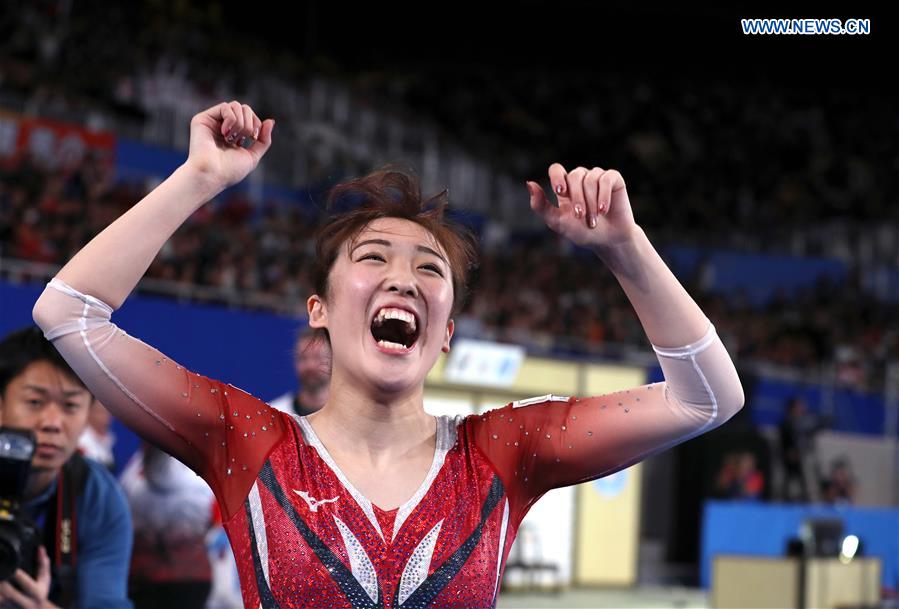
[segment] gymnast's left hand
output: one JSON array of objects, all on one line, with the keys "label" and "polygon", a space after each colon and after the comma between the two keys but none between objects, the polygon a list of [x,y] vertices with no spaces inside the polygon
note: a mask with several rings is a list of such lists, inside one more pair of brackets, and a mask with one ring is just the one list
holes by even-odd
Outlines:
[{"label": "gymnast's left hand", "polygon": [[547,199],[541,186],[528,180],[527,185],[530,195],[530,206],[535,213],[540,216],[551,230],[566,237],[579,246],[596,250],[603,250],[625,244],[635,237],[639,228],[635,222],[623,178],[618,171],[611,169],[577,167],[569,172],[558,162],[549,167],[549,178],[558,203],[554,204]]}]

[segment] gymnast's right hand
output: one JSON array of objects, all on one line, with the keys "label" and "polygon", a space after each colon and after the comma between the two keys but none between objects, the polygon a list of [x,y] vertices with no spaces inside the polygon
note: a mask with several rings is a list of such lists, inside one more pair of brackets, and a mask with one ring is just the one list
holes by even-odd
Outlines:
[{"label": "gymnast's right hand", "polygon": [[271,145],[271,137],[275,122],[272,118],[261,122],[250,106],[234,101],[218,104],[195,115],[191,121],[189,155],[186,163],[213,191],[218,192],[242,180],[256,167]]}]

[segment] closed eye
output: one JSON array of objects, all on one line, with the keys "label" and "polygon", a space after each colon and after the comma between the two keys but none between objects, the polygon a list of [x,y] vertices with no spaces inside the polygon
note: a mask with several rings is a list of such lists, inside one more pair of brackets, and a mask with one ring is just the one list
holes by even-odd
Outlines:
[{"label": "closed eye", "polygon": [[[361,256],[358,261],[369,259],[375,259],[385,263],[385,259],[380,255],[375,253],[372,253]],[[443,278],[443,273],[437,265],[433,264],[427,264],[420,267],[434,272]]]},{"label": "closed eye", "polygon": [[359,261],[371,258],[373,259],[377,259],[381,261],[385,261],[383,257],[378,254],[370,253],[372,254],[367,254],[359,258]]},{"label": "closed eye", "polygon": [[441,272],[440,268],[433,264],[426,264],[428,265],[423,265],[421,268],[432,270],[442,277],[443,275],[442,270]]}]

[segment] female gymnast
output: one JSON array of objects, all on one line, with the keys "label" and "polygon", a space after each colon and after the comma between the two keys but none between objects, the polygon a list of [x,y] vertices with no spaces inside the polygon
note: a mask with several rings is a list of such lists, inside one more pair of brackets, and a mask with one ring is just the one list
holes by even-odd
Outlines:
[{"label": "female gymnast", "polygon": [[307,301],[309,324],[324,334],[333,352],[330,394],[324,409],[305,417],[286,415],[236,387],[195,373],[123,331],[110,321],[168,238],[197,208],[253,170],[271,145],[274,120],[261,121],[249,106],[235,102],[218,104],[192,118],[188,160],[166,180],[92,240],[51,280],[33,309],[34,319],[100,401],[137,433],[182,461],[205,479],[215,493],[236,558],[246,607],[362,608],[493,607],[506,558],[520,522],[534,502],[548,490],[605,476],[723,423],[742,407],[745,398],[736,370],[713,325],[664,264],[633,217],[623,178],[616,170],[548,167],[557,204],[550,202],[536,182],[527,182],[531,208],[552,230],[593,251],[617,278],[630,300],[660,361],[665,381],[596,397],[546,396],[515,402],[479,416],[432,417],[423,410],[424,379],[441,352],[448,352],[474,249],[470,235],[443,218],[442,208],[421,200],[415,180],[398,171],[380,171],[336,189],[361,193],[364,202],[357,209],[332,216],[317,236],[316,291]]}]

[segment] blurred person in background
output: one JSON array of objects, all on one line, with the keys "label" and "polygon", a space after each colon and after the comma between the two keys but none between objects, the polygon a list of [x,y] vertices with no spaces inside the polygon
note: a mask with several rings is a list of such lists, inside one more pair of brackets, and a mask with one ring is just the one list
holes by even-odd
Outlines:
[{"label": "blurred person in background", "polygon": [[716,475],[713,497],[723,499],[729,499],[733,498],[739,458],[737,453],[728,453],[723,456],[720,467]]},{"label": "blurred person in background", "polygon": [[306,300],[309,322],[330,345],[333,356],[328,400],[322,409],[304,417],[287,415],[234,386],[191,372],[150,346],[118,329],[110,320],[173,232],[212,197],[250,174],[271,145],[274,120],[260,121],[250,107],[234,102],[215,105],[192,118],[189,159],[165,181],[91,241],[52,279],[35,305],[33,317],[88,385],[120,420],[203,476],[216,495],[238,564],[246,607],[466,606],[494,607],[506,554],[529,507],[548,490],[606,476],[724,423],[744,405],[743,390],[736,370],[713,325],[667,267],[634,219],[622,176],[614,169],[550,166],[549,177],[557,203],[550,203],[539,184],[527,182],[531,209],[555,232],[590,251],[611,271],[630,300],[657,355],[665,381],[594,397],[540,396],[480,415],[432,417],[423,408],[424,381],[442,351],[448,352],[476,251],[471,234],[445,217],[445,193],[424,200],[416,178],[389,168],[337,186],[331,193],[332,203],[350,194],[360,199],[358,207],[334,214],[316,235],[315,293]]},{"label": "blurred person in background", "polygon": [[328,344],[322,341],[314,340],[314,329],[307,326],[299,333],[294,350],[294,367],[298,383],[297,391],[287,393],[269,402],[271,406],[289,414],[296,414],[302,416],[318,411],[327,401],[330,378],[330,350]]},{"label": "blurred person in background", "polygon": [[[35,326],[10,333],[0,341],[0,423],[6,427],[30,430],[35,434],[37,445],[31,463],[23,498],[24,514],[36,524],[41,543],[37,565],[22,566],[9,580],[0,583],[0,606],[25,609],[131,609],[126,594],[127,573],[132,541],[132,526],[127,503],[120,487],[107,469],[77,452],[78,440],[88,423],[93,396],[53,346]],[[12,489],[0,489],[4,495]]]},{"label": "blurred person in background", "polygon": [[736,488],[734,492],[734,498],[741,499],[761,499],[764,488],[764,476],[757,466],[756,456],[752,452],[746,451],[739,454],[737,463],[736,482]]},{"label": "blurred person in background", "polygon": [[131,507],[134,530],[134,546],[129,577],[129,595],[136,609],[202,609],[211,590],[211,568],[206,546],[206,537],[215,521],[214,497],[207,484],[186,466],[151,444],[144,443],[131,459],[122,474],[121,483]]},{"label": "blurred person in background", "polygon": [[764,488],[764,474],[758,469],[755,456],[751,451],[731,452],[725,455],[716,479],[715,497],[725,499],[761,499]]},{"label": "blurred person in background", "polygon": [[842,456],[832,460],[829,475],[822,483],[822,497],[824,502],[834,504],[852,504],[856,502],[857,484],[856,479],[853,473],[851,465],[847,457]]},{"label": "blurred person in background", "polygon": [[808,412],[805,400],[800,396],[793,396],[786,404],[784,417],[779,426],[779,434],[783,475],[781,496],[784,501],[793,502],[807,502],[813,500],[810,494],[813,474],[809,471],[815,471],[817,461],[815,451],[815,435],[824,426],[824,422]]},{"label": "blurred person in background", "polygon": [[88,416],[88,423],[78,442],[78,449],[85,457],[90,458],[103,464],[111,471],[115,471],[115,460],[113,450],[115,442],[115,435],[111,430],[112,416],[99,400],[93,400]]}]

